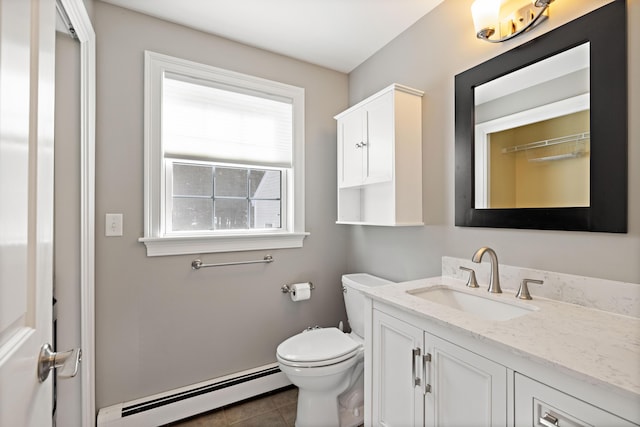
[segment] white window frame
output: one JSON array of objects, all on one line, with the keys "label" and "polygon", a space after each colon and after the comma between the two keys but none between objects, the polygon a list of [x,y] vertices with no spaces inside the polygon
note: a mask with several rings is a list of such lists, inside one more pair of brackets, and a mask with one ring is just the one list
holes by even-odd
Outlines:
[{"label": "white window frame", "polygon": [[[145,125],[144,235],[139,241],[145,244],[148,256],[158,256],[291,248],[302,247],[304,238],[310,233],[305,232],[304,197],[304,89],[297,87],[145,50],[145,88],[144,103]],[[179,235],[166,233],[162,222],[164,214],[166,181],[161,127],[162,83],[165,73],[181,75],[279,96],[291,99],[293,107],[293,133],[292,164],[286,187],[286,201],[282,207],[283,211],[282,228],[277,230],[228,230],[216,233],[187,233]]]}]

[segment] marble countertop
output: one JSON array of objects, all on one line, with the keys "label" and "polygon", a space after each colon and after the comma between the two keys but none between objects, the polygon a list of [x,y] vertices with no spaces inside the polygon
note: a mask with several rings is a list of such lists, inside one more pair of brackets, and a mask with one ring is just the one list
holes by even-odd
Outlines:
[{"label": "marble countertop", "polygon": [[[364,289],[364,293],[372,298],[466,334],[501,346],[512,353],[544,365],[553,367],[589,383],[608,388],[612,387],[640,398],[640,319],[554,300],[534,296],[532,301],[515,300],[513,291],[503,289],[503,294],[489,294],[484,286],[476,289],[467,288],[464,281],[449,277],[430,278]],[[431,288],[444,285],[475,293],[487,298],[536,308],[525,315],[507,320],[493,321],[411,295],[407,291]]]}]

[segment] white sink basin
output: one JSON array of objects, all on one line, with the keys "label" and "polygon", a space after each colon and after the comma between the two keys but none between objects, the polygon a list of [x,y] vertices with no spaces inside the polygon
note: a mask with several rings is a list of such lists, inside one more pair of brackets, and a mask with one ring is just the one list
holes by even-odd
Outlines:
[{"label": "white sink basin", "polygon": [[[536,307],[510,303],[485,296],[480,294],[476,295],[475,292],[487,292],[479,289],[467,291],[460,290],[445,286],[432,287],[407,291],[411,295],[458,310],[489,320],[495,320],[500,321],[512,319],[529,313],[538,309]],[[500,294],[499,298],[506,298],[512,296],[509,294]]]}]

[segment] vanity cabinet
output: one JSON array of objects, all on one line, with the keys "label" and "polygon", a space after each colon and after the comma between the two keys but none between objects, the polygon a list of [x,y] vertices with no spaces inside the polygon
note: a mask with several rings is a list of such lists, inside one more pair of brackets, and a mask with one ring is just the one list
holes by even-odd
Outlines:
[{"label": "vanity cabinet", "polygon": [[393,304],[367,299],[365,338],[365,425],[393,427],[422,426],[436,427],[441,426],[544,427],[564,426],[617,427],[639,426],[640,414],[640,398],[622,394],[558,371],[545,362],[538,363],[510,351],[508,345],[499,344],[453,329],[445,324],[406,311]]},{"label": "vanity cabinet", "polygon": [[507,368],[431,334],[422,329],[375,309],[373,313],[372,396],[373,405],[372,426],[382,425],[390,427],[423,426],[507,426]]},{"label": "vanity cabinet", "polygon": [[580,426],[603,427],[628,427],[636,425],[619,417],[596,407],[574,397],[520,374],[515,373],[515,426],[532,427],[542,426],[547,427],[561,426],[574,427]]},{"label": "vanity cabinet", "polygon": [[338,223],[380,225],[422,225],[422,134],[421,91],[397,84],[393,84],[336,116],[337,123],[338,193]]}]

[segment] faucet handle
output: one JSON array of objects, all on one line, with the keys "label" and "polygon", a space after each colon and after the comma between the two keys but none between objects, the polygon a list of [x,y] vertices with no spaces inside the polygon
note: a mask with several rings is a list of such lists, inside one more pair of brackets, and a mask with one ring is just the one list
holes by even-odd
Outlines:
[{"label": "faucet handle", "polygon": [[469,277],[466,286],[469,287],[474,288],[478,288],[479,286],[476,277],[475,272],[473,269],[461,266],[460,265],[459,269],[464,271],[468,271],[469,273]]},{"label": "faucet handle", "polygon": [[528,287],[528,283],[542,284],[545,283],[541,280],[531,279],[524,278],[521,282],[519,289],[515,297],[520,299],[531,300],[532,298],[529,292]]}]

